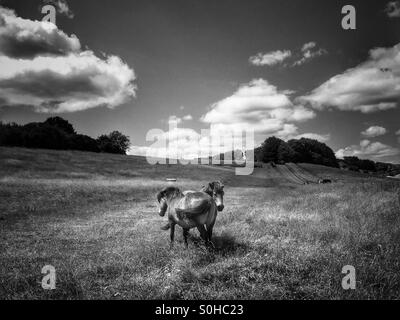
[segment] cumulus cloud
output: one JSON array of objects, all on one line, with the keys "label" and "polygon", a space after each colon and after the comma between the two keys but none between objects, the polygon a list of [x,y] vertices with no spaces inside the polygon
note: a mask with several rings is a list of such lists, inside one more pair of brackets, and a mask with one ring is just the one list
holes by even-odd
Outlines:
[{"label": "cumulus cloud", "polygon": [[295,105],[291,102],[289,97],[290,91],[278,91],[278,89],[263,79],[255,79],[248,83],[243,85],[235,92],[230,96],[211,105],[210,109],[206,114],[202,116],[201,120],[212,125],[220,130],[231,130],[233,129],[244,130],[251,127],[256,133],[269,134],[275,134],[284,137],[290,136],[297,133],[297,127],[292,123],[305,121],[316,117],[314,112],[300,105]]},{"label": "cumulus cloud", "polygon": [[388,17],[393,18],[400,17],[400,1],[390,1],[392,2],[388,2],[386,6],[385,11]]},{"label": "cumulus cloud", "polygon": [[33,106],[37,112],[71,112],[83,110],[100,106],[115,107],[125,102],[130,98],[135,96],[136,88],[133,82],[135,78],[134,71],[117,56],[106,56],[102,59],[97,57],[92,51],[81,51],[80,41],[74,36],[68,36],[51,23],[24,19],[17,17],[13,11],[0,7],[0,53],[4,54],[0,56],[0,106]]},{"label": "cumulus cloud", "polygon": [[127,101],[128,98],[135,95],[135,87],[131,82],[134,77],[134,72],[116,56],[111,56],[104,60],[97,57],[90,51],[86,51],[79,54],[74,54],[64,57],[38,57],[32,60],[13,59],[6,57],[0,57],[0,64],[2,71],[0,75],[0,96],[6,102],[2,103],[9,106],[29,105],[34,107],[39,112],[71,112],[83,110],[99,106],[115,107]]},{"label": "cumulus cloud", "polygon": [[299,66],[309,61],[314,58],[322,55],[327,53],[326,49],[321,48],[317,48],[317,46],[316,42],[308,42],[303,45],[301,50],[302,56],[301,58],[293,63],[293,66]]},{"label": "cumulus cloud", "polygon": [[234,94],[213,104],[208,112],[201,117],[202,121],[211,124],[215,127],[237,128],[241,130],[248,128],[253,128],[255,132],[267,134],[278,133],[285,135],[294,134],[298,128],[290,122],[299,122],[308,120],[316,117],[314,112],[300,105],[295,105],[290,101],[289,94],[292,92],[286,91],[278,91],[278,89],[263,79],[255,79],[248,83],[241,86]]},{"label": "cumulus cloud", "polygon": [[336,152],[336,158],[342,158],[346,156],[355,156],[361,158],[367,159],[371,159],[377,161],[382,161],[382,159],[399,155],[400,153],[399,149],[390,146],[379,142],[372,142],[368,140],[362,140],[359,145],[354,145],[341,149]]},{"label": "cumulus cloud", "polygon": [[[292,51],[288,50],[279,50],[266,53],[259,53],[249,58],[249,62],[253,65],[260,66],[272,66],[283,62],[289,59],[293,56]],[[321,48],[317,48],[316,42],[308,42],[303,45],[300,53],[293,54],[299,58],[291,64],[292,67],[301,65],[309,61],[314,58],[322,55],[327,53],[326,49]],[[283,66],[290,66],[290,64],[286,64]]]},{"label": "cumulus cloud", "polygon": [[76,53],[80,51],[81,45],[79,39],[74,35],[69,36],[59,29],[53,24],[49,22],[34,21],[17,17],[14,11],[0,7],[0,53],[7,56],[15,58],[27,59],[34,58],[38,56],[49,55],[67,55],[71,53]]},{"label": "cumulus cloud", "polygon": [[[263,141],[266,135],[274,135],[286,140],[293,138],[307,137],[325,141],[329,139],[329,135],[321,135],[314,133],[305,133],[300,135],[295,123],[309,120],[315,117],[315,113],[300,105],[294,105],[290,99],[291,90],[281,91],[263,79],[255,79],[241,86],[230,96],[211,105],[209,111],[201,117],[201,121],[210,125],[208,131],[200,134],[191,129],[185,128],[171,128],[171,124],[176,125],[182,122],[182,118],[175,116],[169,116],[170,130],[159,135],[159,141],[163,142],[161,146],[137,147],[132,148],[132,154],[145,154],[152,157],[171,158],[182,158],[187,159],[196,158],[202,153],[205,157],[243,148],[242,142],[247,130],[252,129]],[[166,143],[170,146],[165,148]]]},{"label": "cumulus cloud", "polygon": [[320,110],[328,108],[335,108],[346,111],[360,111],[363,113],[368,113],[395,108],[398,104],[400,97],[400,43],[392,48],[377,48],[370,51],[368,60],[353,68],[347,70],[343,73],[333,77],[314,90],[309,94],[298,99],[298,103],[308,103],[313,107]]},{"label": "cumulus cloud", "polygon": [[272,66],[281,63],[292,55],[290,50],[278,50],[273,52],[265,53],[259,53],[249,58],[249,62],[253,65],[260,66],[269,65],[267,66]]},{"label": "cumulus cloud", "polygon": [[266,135],[274,135],[285,139],[292,138],[299,134],[298,128],[294,123],[306,121],[315,117],[315,113],[301,105],[295,105],[291,102],[290,97],[291,91],[280,91],[274,86],[263,79],[255,79],[248,83],[241,86],[232,95],[213,104],[210,108],[208,112],[201,117],[202,121],[211,125],[214,130],[231,132],[237,130],[244,132],[247,128],[254,130],[255,134]]},{"label": "cumulus cloud", "polygon": [[387,131],[384,127],[378,126],[372,126],[367,129],[361,132],[361,134],[365,137],[370,138],[377,137],[383,135],[387,133]]},{"label": "cumulus cloud", "polygon": [[308,133],[303,133],[305,134],[301,134],[294,137],[296,139],[306,138],[311,139],[317,140],[321,142],[326,142],[330,140],[330,134],[326,134]]},{"label": "cumulus cloud", "polygon": [[61,14],[71,19],[74,18],[74,14],[70,8],[66,0],[44,0],[43,3],[44,4],[49,4],[54,6],[59,14]]},{"label": "cumulus cloud", "polygon": [[301,51],[304,52],[308,51],[316,47],[316,42],[312,42],[314,41],[306,43],[302,46],[302,47]]}]

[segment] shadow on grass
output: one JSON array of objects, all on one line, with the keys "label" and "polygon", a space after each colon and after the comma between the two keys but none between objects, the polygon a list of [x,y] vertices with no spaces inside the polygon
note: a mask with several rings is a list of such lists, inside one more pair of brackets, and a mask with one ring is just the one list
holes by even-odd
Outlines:
[{"label": "shadow on grass", "polygon": [[250,248],[247,244],[240,242],[234,237],[228,234],[216,235],[212,237],[212,242],[213,246],[209,245],[206,245],[204,241],[197,235],[189,234],[189,247],[192,243],[196,247],[202,249],[202,251],[207,251],[207,253],[216,256],[226,257],[233,256],[240,256],[245,254],[249,252]]},{"label": "shadow on grass", "polygon": [[247,253],[250,249],[248,245],[244,243],[240,242],[238,242],[236,238],[230,235],[226,234],[224,234],[217,236],[213,237],[212,241],[214,245],[214,251],[215,253],[223,256],[240,255]]}]

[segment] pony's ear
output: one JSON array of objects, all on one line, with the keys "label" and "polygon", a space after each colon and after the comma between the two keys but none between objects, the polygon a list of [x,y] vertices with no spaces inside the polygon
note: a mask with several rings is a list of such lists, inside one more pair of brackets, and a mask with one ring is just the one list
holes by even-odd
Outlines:
[{"label": "pony's ear", "polygon": [[211,184],[210,182],[207,186],[203,186],[202,189],[202,191],[210,195],[212,195],[213,190],[211,186]]}]

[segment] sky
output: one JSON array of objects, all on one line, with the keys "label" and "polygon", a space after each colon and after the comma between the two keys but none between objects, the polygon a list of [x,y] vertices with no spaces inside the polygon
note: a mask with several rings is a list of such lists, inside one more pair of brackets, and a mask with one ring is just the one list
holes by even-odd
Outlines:
[{"label": "sky", "polygon": [[[22,123],[42,121],[51,116],[60,116],[70,121],[78,132],[94,137],[117,129],[130,137],[132,145],[130,154],[162,156],[165,150],[157,148],[153,141],[146,141],[147,134],[156,128],[165,131],[163,137],[182,154],[191,155],[205,146],[214,151],[212,137],[218,132],[254,130],[255,146],[272,135],[285,139],[308,137],[323,141],[333,149],[338,157],[353,155],[377,161],[400,162],[400,1],[370,0],[347,1],[229,0],[111,0],[0,0],[0,121]],[[350,3],[355,9],[355,30],[342,28],[342,8]],[[41,10],[47,3],[57,8],[56,23],[43,22]],[[211,129],[211,136],[200,137],[201,129]]]}]

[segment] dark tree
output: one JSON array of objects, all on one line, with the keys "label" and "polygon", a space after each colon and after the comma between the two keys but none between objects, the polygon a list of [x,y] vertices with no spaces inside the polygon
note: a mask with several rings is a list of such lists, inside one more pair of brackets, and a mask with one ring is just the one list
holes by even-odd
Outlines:
[{"label": "dark tree", "polygon": [[298,156],[296,152],[291,148],[289,144],[282,140],[278,138],[274,137],[269,137],[271,138],[267,138],[259,149],[255,151],[258,160],[260,160],[265,163],[272,162],[284,163],[289,162],[297,162]]},{"label": "dark tree", "polygon": [[277,154],[277,158],[278,162],[285,162],[283,163],[292,162],[297,162],[298,156],[297,158],[297,154],[286,142],[282,142],[278,148]]},{"label": "dark tree", "polygon": [[278,159],[278,150],[280,146],[284,141],[280,139],[273,136],[274,137],[270,137],[265,140],[261,147],[261,161],[267,163],[272,161],[277,163]]},{"label": "dark tree", "polygon": [[67,121],[59,117],[52,117],[43,122],[29,123],[25,125],[19,125],[14,123],[6,124],[0,122],[0,146],[12,146],[32,148],[54,149],[65,150],[76,150],[96,152],[108,152],[121,154],[125,154],[129,147],[129,138],[118,131],[113,132],[108,135],[102,135],[97,140],[85,135],[77,134],[71,124]]},{"label": "dark tree", "polygon": [[364,160],[354,156],[350,156],[348,157],[344,157],[344,161],[346,166],[351,170],[356,171],[362,170],[365,171],[376,172],[378,166],[373,161],[369,160]]},{"label": "dark tree", "polygon": [[88,136],[79,134],[76,134],[71,137],[69,142],[70,146],[70,149],[74,150],[87,151],[94,152],[98,152],[100,151],[96,140]]},{"label": "dark tree", "polygon": [[50,117],[43,123],[45,124],[56,127],[57,128],[64,131],[65,133],[70,134],[76,134],[76,133],[72,125],[66,120],[60,117]]},{"label": "dark tree", "polygon": [[335,155],[332,149],[325,144],[313,139],[302,138],[298,140],[293,139],[293,140],[288,141],[289,146],[297,153],[298,162],[311,163],[324,165],[334,167],[338,167],[338,163]]},{"label": "dark tree", "polygon": [[65,132],[57,127],[49,125],[42,123],[31,123],[23,127],[23,146],[30,148],[34,148],[53,149],[63,150],[68,149],[69,143],[68,144],[69,136]]},{"label": "dark tree", "polygon": [[97,139],[97,143],[100,151],[103,152],[121,154],[126,154],[127,150],[128,150],[130,145],[130,141],[128,136],[124,135],[118,131],[114,131],[107,135],[102,135]]}]

